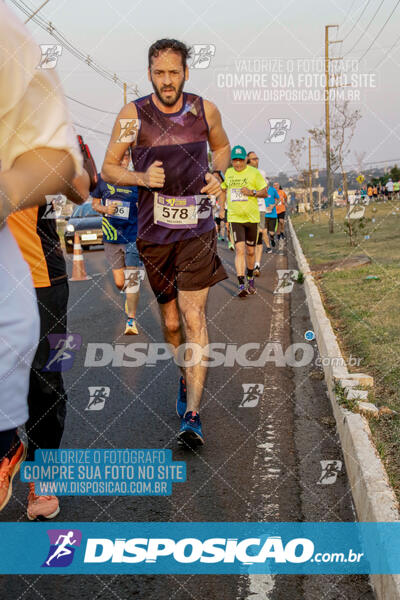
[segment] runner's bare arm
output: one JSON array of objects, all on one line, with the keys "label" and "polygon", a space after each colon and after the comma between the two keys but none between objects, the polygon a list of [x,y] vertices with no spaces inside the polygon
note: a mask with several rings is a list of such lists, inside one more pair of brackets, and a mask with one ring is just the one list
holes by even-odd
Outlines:
[{"label": "runner's bare arm", "polygon": [[62,193],[69,196],[74,194],[71,183],[75,173],[75,167],[72,157],[67,151],[44,147],[28,151],[18,157],[9,170],[0,173],[0,227],[10,213],[37,205],[46,203],[46,195]]},{"label": "runner's bare arm", "polygon": [[136,145],[136,140],[138,133],[139,126],[137,110],[133,103],[129,103],[122,108],[116,119],[113,129],[101,172],[103,179],[107,182],[124,186],[141,186],[158,188],[163,186],[165,178],[164,171],[161,161],[155,161],[145,173],[130,171],[121,166],[121,162],[125,152],[130,146]]},{"label": "runner's bare arm", "polygon": [[225,213],[226,195],[226,191],[221,189],[221,192],[218,200],[220,208],[220,217],[221,219],[225,218]]},{"label": "runner's bare arm", "polygon": [[115,213],[117,205],[116,203],[113,203],[107,206],[102,205],[101,200],[102,199],[98,198],[92,197],[92,208],[97,212],[104,215],[111,215]]},{"label": "runner's bare arm", "polygon": [[268,194],[268,188],[266,187],[258,191],[254,195],[254,191],[247,188],[248,187],[245,187],[241,188],[241,193],[247,196],[262,198],[266,197]]},{"label": "runner's bare arm", "polygon": [[213,169],[222,171],[224,174],[230,163],[230,143],[222,124],[221,115],[215,104],[207,100],[204,100],[204,106],[206,119],[209,127],[209,143],[212,153]]},{"label": "runner's bare arm", "polygon": [[90,177],[87,171],[84,168],[82,174],[76,175],[72,181],[72,188],[67,195],[70,200],[79,205],[84,203],[88,198],[90,194]]}]

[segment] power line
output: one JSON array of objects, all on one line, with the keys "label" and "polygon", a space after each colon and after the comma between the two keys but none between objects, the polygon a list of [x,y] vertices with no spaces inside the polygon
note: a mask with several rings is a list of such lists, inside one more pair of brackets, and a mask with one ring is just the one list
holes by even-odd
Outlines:
[{"label": "power line", "polygon": [[354,6],[355,2],[355,0],[353,0],[353,1],[343,21],[339,27],[343,27],[343,26],[352,10]]},{"label": "power line", "polygon": [[343,39],[344,42],[347,38],[352,32],[362,17],[370,2],[370,0],[367,0],[366,4],[364,7],[364,8],[356,22],[353,25],[353,26],[347,34]]},{"label": "power line", "polygon": [[[122,88],[124,87],[124,83],[120,77],[115,73],[110,72],[99,64],[91,57],[80,50],[67,40],[67,39],[50,21],[48,22],[39,15],[33,16],[35,11],[26,3],[21,0],[10,0],[14,5],[25,14],[29,16],[36,23],[47,32],[62,45],[65,49],[79,60],[84,63],[103,77]],[[138,95],[138,90],[137,86],[129,86],[130,90],[135,94]]]},{"label": "power line", "polygon": [[385,54],[382,59],[374,68],[376,69],[384,62],[386,58],[394,48],[399,42],[400,41],[400,37],[398,37],[394,43]]},{"label": "power line", "polygon": [[362,33],[350,50],[345,54],[345,56],[347,55],[354,50],[354,49],[358,44],[365,34],[379,11],[385,0],[381,0],[380,5],[379,3],[378,7],[370,20],[367,26]]},{"label": "power line", "polygon": [[71,97],[67,95],[65,95],[66,98],[84,106],[91,109],[104,113],[109,114],[116,115],[119,113],[117,112],[109,111],[98,108],[91,105],[89,105],[81,101]]},{"label": "power line", "polygon": [[367,49],[359,59],[359,61],[361,61],[369,51],[379,37],[394,13],[400,3],[400,0],[397,0],[397,2],[394,7],[387,19],[370,45]]},{"label": "power line", "polygon": [[[389,163],[394,166],[396,164],[400,162],[400,156],[399,158],[393,159],[389,159],[378,161],[367,161],[364,163],[365,167],[363,170],[365,170],[365,168],[371,168],[376,165]],[[357,167],[357,163],[355,162],[353,163],[346,163],[342,166],[349,168],[350,167]],[[293,175],[291,174],[295,174],[299,171],[288,171],[284,173],[288,176]],[[314,168],[320,171],[324,170],[324,169],[317,167]],[[371,167],[367,167],[367,165],[371,165]],[[357,169],[353,169],[357,171],[359,170]]]}]

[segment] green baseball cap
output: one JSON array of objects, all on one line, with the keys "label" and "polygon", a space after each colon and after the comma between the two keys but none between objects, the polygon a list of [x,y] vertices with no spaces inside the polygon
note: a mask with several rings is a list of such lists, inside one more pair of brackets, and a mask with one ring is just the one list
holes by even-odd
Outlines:
[{"label": "green baseball cap", "polygon": [[246,151],[244,147],[239,145],[237,145],[232,148],[231,153],[231,159],[237,159],[246,160],[247,156]]}]

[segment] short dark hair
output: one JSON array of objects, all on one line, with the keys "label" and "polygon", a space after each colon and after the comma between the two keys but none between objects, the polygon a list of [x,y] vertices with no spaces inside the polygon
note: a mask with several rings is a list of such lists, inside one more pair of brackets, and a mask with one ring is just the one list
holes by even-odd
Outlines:
[{"label": "short dark hair", "polygon": [[149,69],[151,66],[151,59],[158,56],[160,52],[169,49],[181,55],[182,63],[183,68],[185,69],[187,64],[187,59],[191,57],[192,49],[182,42],[175,39],[168,39],[164,38],[155,42],[150,46],[148,54],[148,63]]}]

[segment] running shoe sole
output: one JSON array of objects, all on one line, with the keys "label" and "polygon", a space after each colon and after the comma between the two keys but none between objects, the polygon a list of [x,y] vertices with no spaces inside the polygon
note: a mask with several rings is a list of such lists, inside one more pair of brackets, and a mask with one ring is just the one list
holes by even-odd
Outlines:
[{"label": "running shoe sole", "polygon": [[124,335],[138,335],[139,333],[135,322],[133,326],[129,326],[127,324],[124,332]]},{"label": "running shoe sole", "polygon": [[139,333],[136,329],[136,331],[131,328],[127,328],[124,333],[124,335],[138,335]]},{"label": "running shoe sole", "polygon": [[27,510],[27,516],[30,521],[37,521],[48,520],[52,519],[57,516],[60,512],[60,507],[58,507],[56,511],[55,511],[51,514],[47,516],[42,515],[34,516],[30,516],[29,512]]},{"label": "running shoe sole", "polygon": [[247,289],[243,289],[245,290],[241,290],[237,295],[237,297],[242,298],[244,298],[248,296],[248,292]]},{"label": "running shoe sole", "polygon": [[11,475],[7,494],[5,499],[0,507],[0,512],[6,506],[10,499],[12,494],[12,483],[15,476],[18,472],[22,463],[26,459],[27,453],[27,449],[25,445],[24,444],[24,449],[22,454],[19,460],[16,464],[13,471],[12,475]]},{"label": "running shoe sole", "polygon": [[179,433],[177,437],[178,443],[183,446],[188,446],[189,448],[193,448],[204,445],[204,439],[200,435],[193,431],[188,430]]}]

